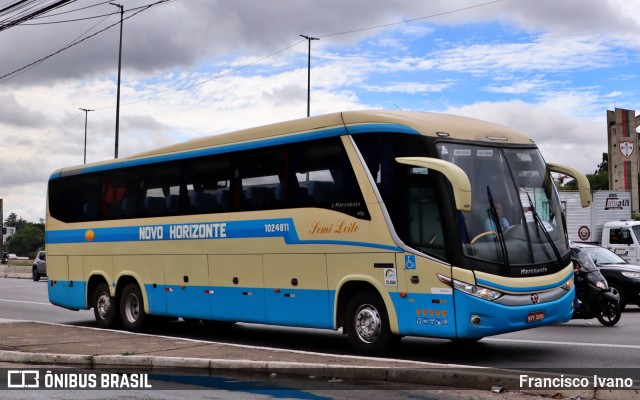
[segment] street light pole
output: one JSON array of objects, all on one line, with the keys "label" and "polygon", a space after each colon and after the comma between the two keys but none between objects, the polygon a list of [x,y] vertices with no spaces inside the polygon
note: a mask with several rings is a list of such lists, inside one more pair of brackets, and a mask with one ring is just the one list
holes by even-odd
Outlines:
[{"label": "street light pole", "polygon": [[319,38],[317,38],[301,34],[300,36],[308,40],[308,83],[307,104],[307,117],[311,116],[310,115],[310,73],[311,65],[310,61],[311,49],[311,41],[314,40],[319,40]]},{"label": "street light pole", "polygon": [[86,164],[86,159],[87,139],[87,124],[88,112],[93,111],[95,111],[91,109],[79,108],[81,110],[85,112],[85,126],[84,145],[84,164]]},{"label": "street light pole", "polygon": [[117,94],[116,120],[115,135],[115,154],[114,158],[118,159],[119,133],[119,125],[120,103],[120,92],[121,72],[122,50],[123,21],[123,6],[119,4],[113,3],[108,3],[119,8],[120,12],[120,29],[119,52],[118,71]]}]

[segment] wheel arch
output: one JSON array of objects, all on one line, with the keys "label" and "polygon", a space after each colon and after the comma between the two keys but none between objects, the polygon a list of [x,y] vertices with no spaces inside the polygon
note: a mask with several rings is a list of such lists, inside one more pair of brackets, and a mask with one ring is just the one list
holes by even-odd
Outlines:
[{"label": "wheel arch", "polygon": [[86,295],[86,299],[87,309],[92,308],[93,304],[93,297],[96,289],[99,284],[104,283],[108,286],[111,292],[113,292],[113,288],[109,283],[104,275],[98,274],[94,274],[89,277],[87,284]]},{"label": "wheel arch", "polygon": [[356,293],[367,291],[377,294],[382,300],[385,306],[389,320],[390,331],[395,334],[399,334],[398,320],[396,310],[394,304],[388,291],[376,281],[365,275],[360,276],[351,276],[343,278],[339,283],[335,294],[334,325],[336,329],[343,328],[343,333],[347,333],[347,328],[344,323],[344,319],[346,311],[347,305]]},{"label": "wheel arch", "polygon": [[145,313],[149,312],[148,300],[145,288],[140,282],[139,278],[133,274],[124,273],[119,276],[117,281],[115,294],[116,298],[120,299],[122,292],[127,285],[131,283],[136,284],[139,288],[141,292],[143,298],[144,308]]}]

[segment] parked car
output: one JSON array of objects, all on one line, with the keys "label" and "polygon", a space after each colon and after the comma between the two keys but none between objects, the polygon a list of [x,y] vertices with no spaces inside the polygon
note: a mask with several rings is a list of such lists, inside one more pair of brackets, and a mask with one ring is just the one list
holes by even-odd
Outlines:
[{"label": "parked car", "polygon": [[39,281],[41,277],[47,277],[46,260],[46,251],[40,251],[37,255],[32,266],[32,279],[35,281]]},{"label": "parked car", "polygon": [[571,243],[572,254],[575,259],[580,252],[587,252],[596,264],[607,281],[608,285],[613,289],[617,290],[620,296],[620,305],[622,310],[628,304],[636,304],[640,307],[640,266],[629,263],[613,252],[603,247],[591,244]]}]

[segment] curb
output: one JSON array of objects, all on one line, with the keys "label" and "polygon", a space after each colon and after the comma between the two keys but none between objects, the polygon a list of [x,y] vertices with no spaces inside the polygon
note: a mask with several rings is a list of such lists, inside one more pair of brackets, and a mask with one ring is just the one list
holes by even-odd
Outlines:
[{"label": "curb", "polygon": [[[277,374],[303,376],[307,377],[311,376],[332,379],[384,381],[398,383],[406,383],[467,389],[490,390],[495,387],[505,388],[516,391],[520,384],[521,371],[492,369],[481,367],[442,366],[435,368],[399,368],[356,366],[341,366],[319,363],[304,363],[292,362],[210,359],[157,356],[134,356],[107,355],[99,356],[44,353],[30,353],[14,351],[0,351],[0,362],[31,364],[48,364],[74,366],[79,368],[96,369],[112,367],[141,367],[146,369],[161,368],[179,368],[209,374],[220,370],[228,371],[257,373],[266,375]],[[544,396],[558,396],[576,398],[610,400],[629,399],[640,399],[640,393],[637,389],[620,391],[591,389],[539,390],[527,389],[519,392]],[[544,376],[545,374],[527,373],[531,376]]]}]

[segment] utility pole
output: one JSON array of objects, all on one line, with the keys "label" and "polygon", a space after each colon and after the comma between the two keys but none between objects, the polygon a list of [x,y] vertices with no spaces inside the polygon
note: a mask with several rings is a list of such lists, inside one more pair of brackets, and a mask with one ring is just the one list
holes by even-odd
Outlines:
[{"label": "utility pole", "polygon": [[319,40],[319,38],[317,38],[301,34],[300,36],[308,40],[308,83],[307,104],[307,117],[311,116],[310,115],[310,77],[311,61],[310,57],[311,53],[311,41],[314,40]]},{"label": "utility pole", "polygon": [[95,111],[91,109],[79,108],[81,110],[85,112],[85,126],[84,145],[84,164],[86,164],[86,159],[87,139],[87,124],[88,112],[93,111]]},{"label": "utility pole", "polygon": [[120,103],[120,92],[121,72],[122,50],[123,21],[123,6],[119,4],[113,3],[108,3],[119,8],[120,12],[120,29],[119,52],[118,71],[117,94],[116,120],[115,135],[115,154],[114,158],[118,159],[119,133],[119,125]]}]

